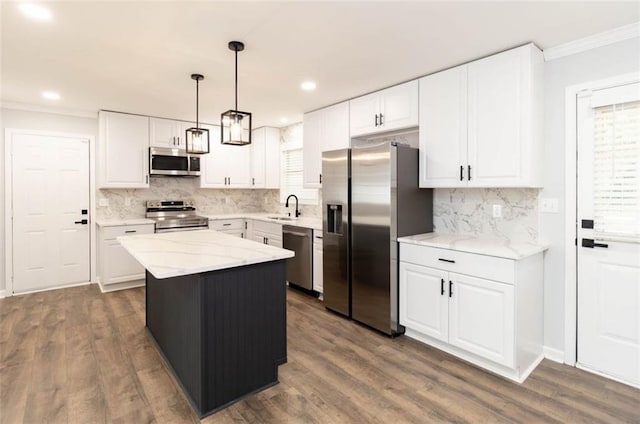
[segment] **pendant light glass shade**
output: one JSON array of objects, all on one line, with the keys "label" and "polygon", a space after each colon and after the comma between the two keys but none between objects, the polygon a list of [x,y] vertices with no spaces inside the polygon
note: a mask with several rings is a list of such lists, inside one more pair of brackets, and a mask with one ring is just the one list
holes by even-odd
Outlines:
[{"label": "pendant light glass shade", "polygon": [[204,76],[200,74],[192,74],[191,78],[196,81],[196,120],[195,127],[188,128],[185,135],[186,145],[186,152],[192,154],[205,154],[209,153],[209,133],[208,129],[200,128],[199,125],[199,81],[203,80]]},{"label": "pendant light glass shade", "polygon": [[251,143],[251,132],[252,126],[251,117],[251,113],[238,110],[238,98],[237,94],[238,88],[238,73],[237,58],[238,52],[244,50],[244,43],[237,41],[231,41],[228,45],[229,49],[235,52],[235,108],[227,111],[221,114],[221,144],[246,145]]}]

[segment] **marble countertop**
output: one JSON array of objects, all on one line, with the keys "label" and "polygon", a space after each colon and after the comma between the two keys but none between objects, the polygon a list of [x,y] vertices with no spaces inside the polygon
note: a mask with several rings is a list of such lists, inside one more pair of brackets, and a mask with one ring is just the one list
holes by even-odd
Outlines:
[{"label": "marble countertop", "polygon": [[228,214],[206,215],[210,220],[233,219],[251,219],[258,220],[286,225],[293,225],[322,231],[322,219],[302,216],[298,218],[294,218],[290,220],[281,220],[269,218],[270,217],[287,217],[286,215],[275,213],[247,213],[243,214],[239,213],[240,214]]},{"label": "marble countertop", "polygon": [[152,224],[150,225],[156,224],[154,220],[143,218],[130,218],[128,219],[101,219],[95,221],[98,226],[103,227],[121,226],[134,225],[139,225]]},{"label": "marble countertop", "polygon": [[211,230],[190,231],[123,236],[117,238],[121,245],[139,262],[158,279],[187,275],[289,258],[294,256],[294,252]]},{"label": "marble countertop", "polygon": [[547,245],[522,242],[515,242],[502,239],[487,237],[469,235],[426,233],[416,235],[398,238],[398,242],[453,250],[517,260],[545,251],[548,247]]}]

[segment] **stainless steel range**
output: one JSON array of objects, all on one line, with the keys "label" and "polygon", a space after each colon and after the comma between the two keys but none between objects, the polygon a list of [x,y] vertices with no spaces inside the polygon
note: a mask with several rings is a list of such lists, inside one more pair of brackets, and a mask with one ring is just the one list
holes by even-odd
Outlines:
[{"label": "stainless steel range", "polygon": [[193,230],[208,229],[208,218],[197,215],[193,200],[155,200],[153,201],[147,201],[146,218],[155,220],[155,233]]}]

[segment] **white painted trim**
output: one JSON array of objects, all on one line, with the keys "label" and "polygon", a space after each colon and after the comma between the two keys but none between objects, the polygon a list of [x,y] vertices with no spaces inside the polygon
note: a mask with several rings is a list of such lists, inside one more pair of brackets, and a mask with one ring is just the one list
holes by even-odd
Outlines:
[{"label": "white painted trim", "polygon": [[3,298],[7,297],[6,296],[6,290],[0,290],[0,299]]},{"label": "white painted trim", "polygon": [[579,39],[575,40],[556,46],[544,50],[544,56],[546,61],[554,60],[559,58],[589,50],[622,41],[633,38],[640,37],[640,21],[632,24],[627,25]]},{"label": "white painted trim", "polygon": [[65,289],[69,288],[76,287],[84,286],[92,284],[91,282],[82,282],[80,283],[75,283],[73,284],[56,286],[40,289],[28,291],[12,294],[12,296],[18,296],[36,293],[54,290]]},{"label": "white painted trim", "polygon": [[75,110],[51,107],[51,106],[36,105],[14,102],[2,101],[4,102],[0,102],[0,108],[7,109],[25,111],[54,114],[77,117],[97,119],[98,117],[98,112],[96,111]]},{"label": "white painted trim", "polygon": [[564,351],[556,349],[546,346],[544,346],[543,351],[544,356],[545,358],[555,362],[562,363],[564,362],[564,355],[565,357]]},{"label": "white painted trim", "polygon": [[576,249],[575,241],[577,237],[576,228],[577,216],[576,184],[577,166],[577,96],[579,92],[586,90],[598,90],[620,85],[628,84],[640,81],[640,73],[632,73],[595,81],[587,82],[567,87],[565,91],[565,207],[565,287],[564,362],[575,367],[577,360],[577,275],[576,270],[577,266]]},{"label": "white painted trim", "polygon": [[124,281],[119,283],[111,284],[105,284],[104,286],[102,282],[98,282],[101,293],[107,293],[115,291],[123,290],[132,288],[143,287],[146,285],[146,279],[137,279],[139,280]]},{"label": "white painted trim", "polygon": [[[96,190],[95,181],[95,165],[96,161],[95,154],[96,148],[94,135],[36,130],[5,128],[5,135],[5,248],[5,295],[10,296],[14,295],[13,284],[13,259],[12,255],[13,249],[13,227],[12,223],[13,211],[12,197],[13,192],[12,171],[12,150],[14,134],[27,134],[58,137],[89,139],[89,191],[90,211],[89,221],[90,225],[89,242],[90,255],[89,274],[90,282],[78,284],[78,285],[94,283],[96,273],[96,236],[95,219],[96,215],[95,194]],[[44,290],[49,290],[63,287],[52,287]]]}]

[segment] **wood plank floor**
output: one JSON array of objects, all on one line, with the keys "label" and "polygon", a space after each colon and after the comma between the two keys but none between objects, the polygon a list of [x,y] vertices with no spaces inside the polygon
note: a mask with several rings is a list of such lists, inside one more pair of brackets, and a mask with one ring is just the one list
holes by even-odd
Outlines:
[{"label": "wood plank floor", "polygon": [[[640,422],[640,391],[576,369],[545,360],[522,386],[482,371],[453,357],[405,337],[390,339],[326,311],[319,301],[290,290],[288,294],[288,363],[280,367],[280,384],[242,401],[205,419],[203,423],[406,423],[455,422],[488,423],[513,422],[531,423],[576,422],[594,423]],[[92,285],[0,299],[0,423],[189,423],[198,421],[181,392],[170,376],[144,331],[144,288],[101,294],[96,285]]]}]

